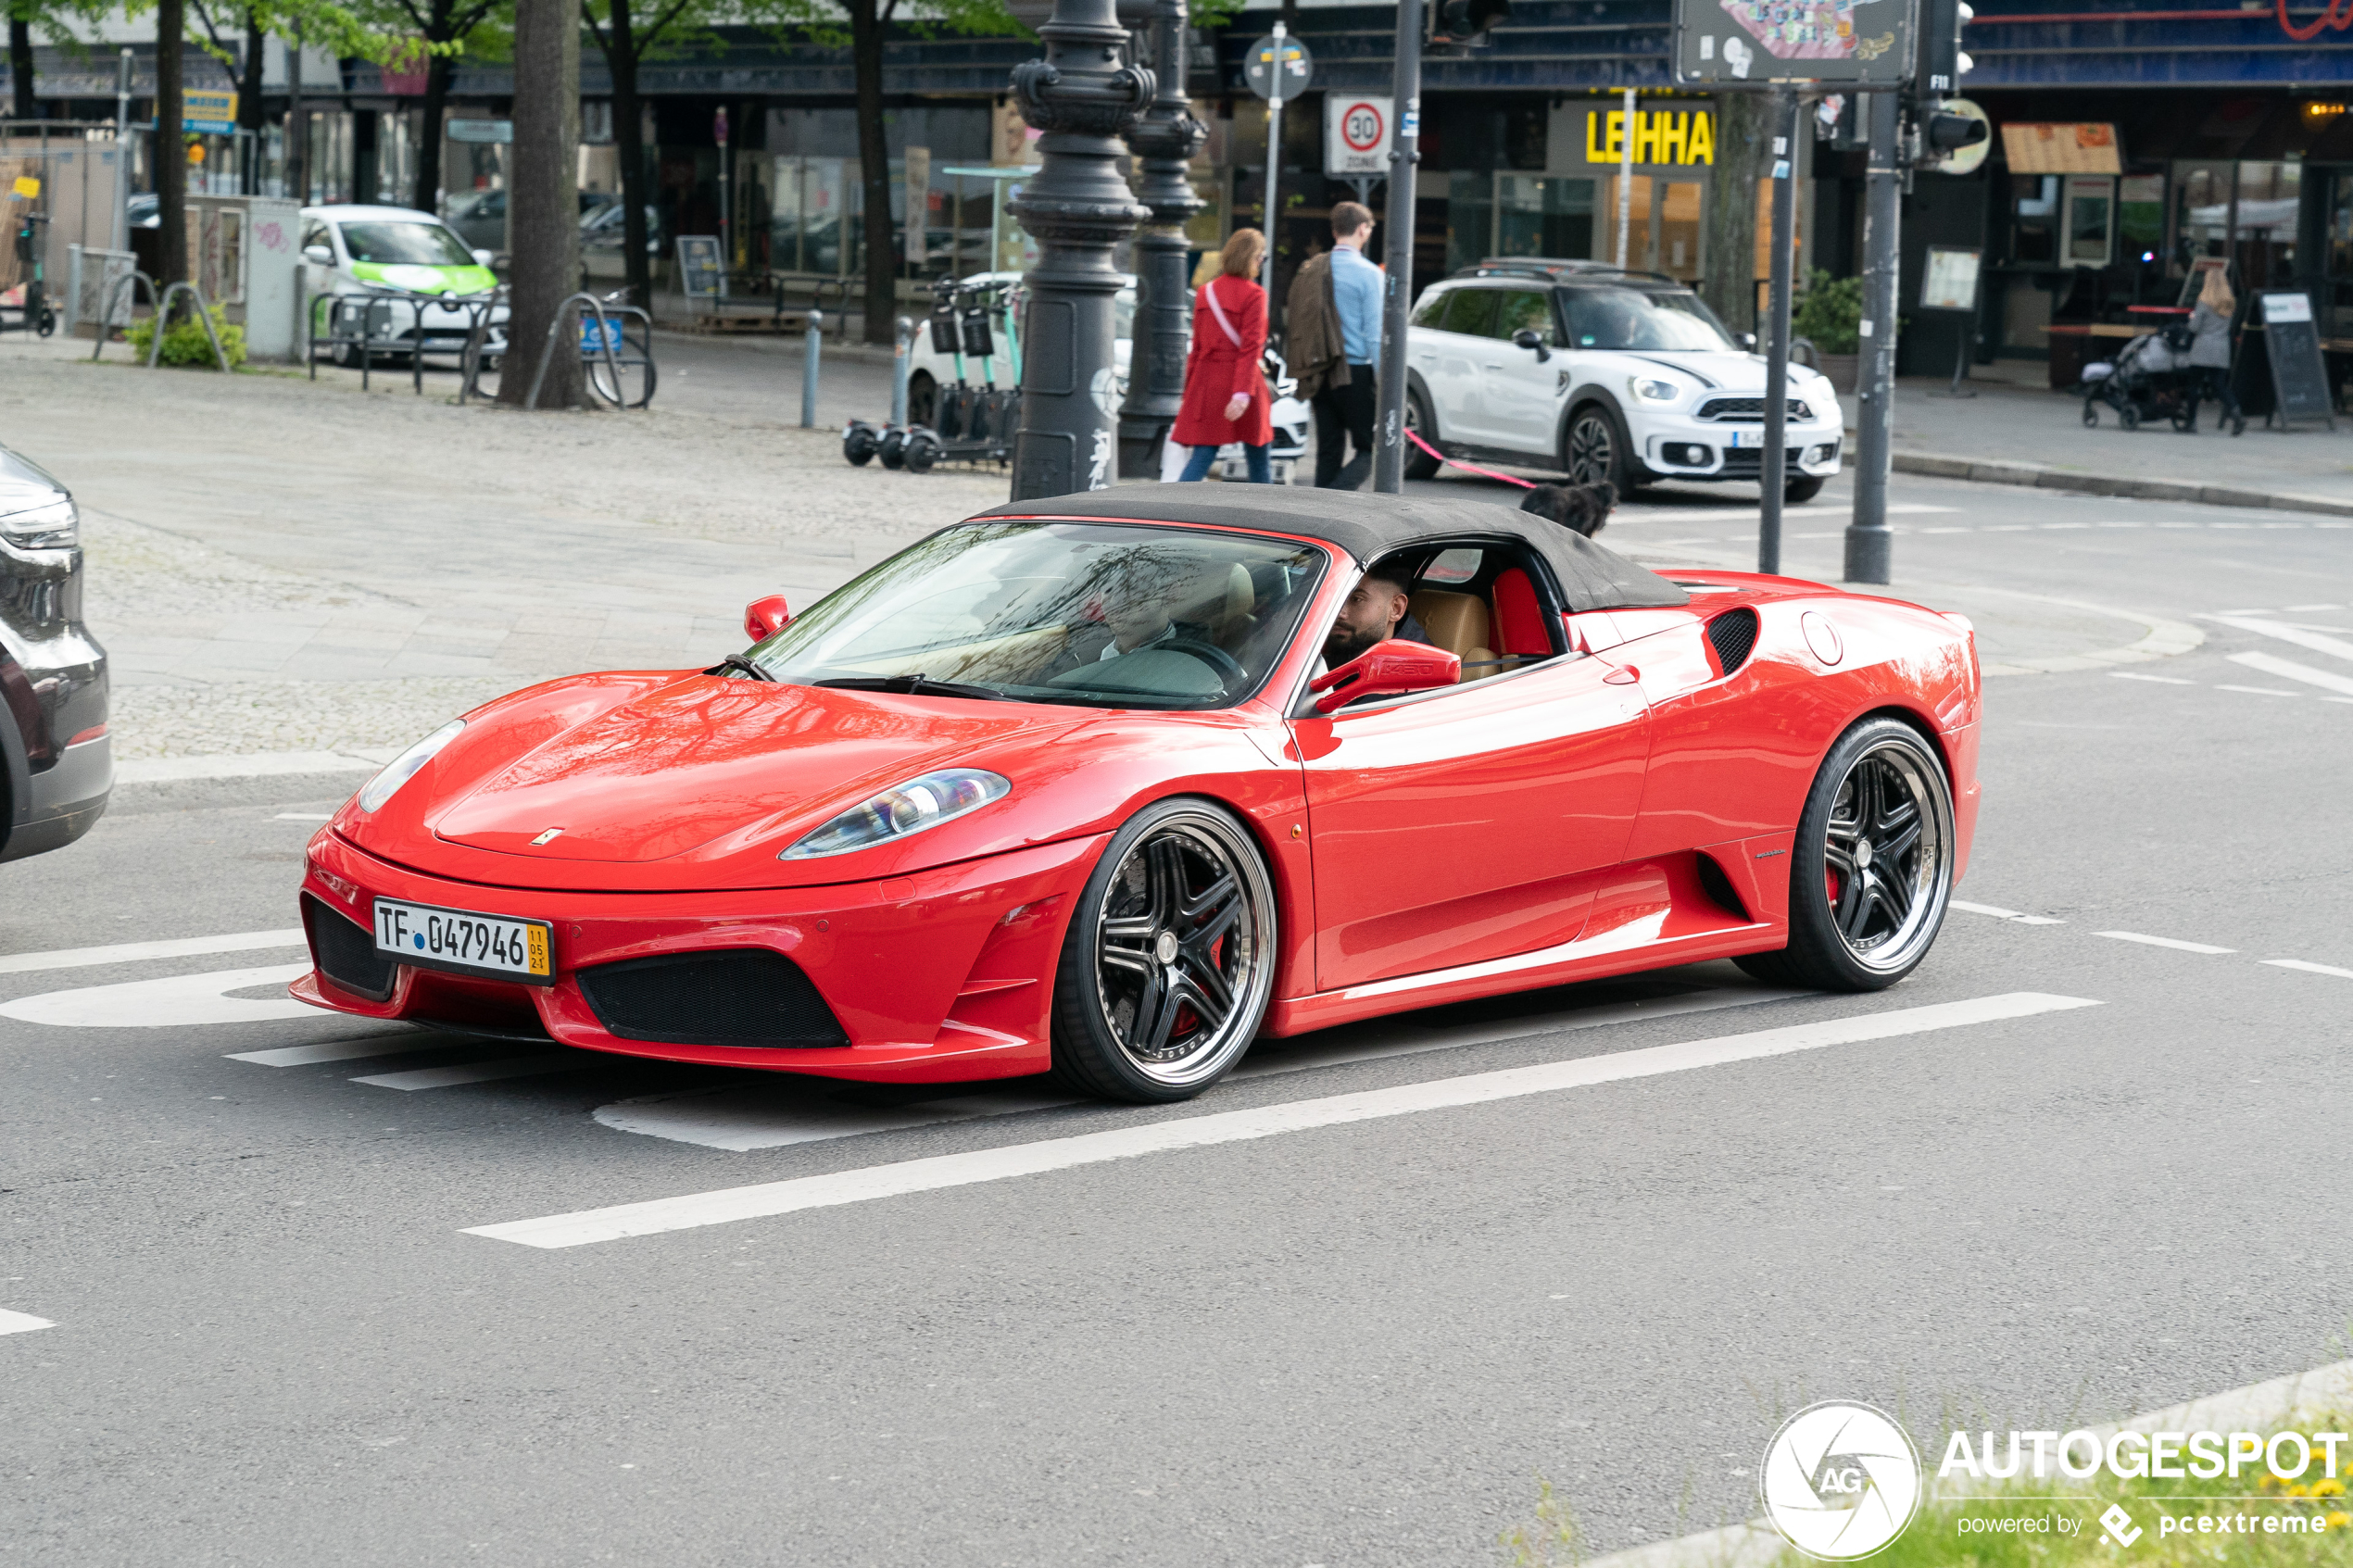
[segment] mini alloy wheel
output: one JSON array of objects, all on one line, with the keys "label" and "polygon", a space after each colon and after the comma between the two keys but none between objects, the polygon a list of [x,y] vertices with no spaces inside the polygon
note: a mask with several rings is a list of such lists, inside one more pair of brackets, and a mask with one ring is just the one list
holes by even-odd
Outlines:
[{"label": "mini alloy wheel", "polygon": [[1897,719],[1871,719],[1857,724],[1833,746],[1810,792],[1791,859],[1790,935],[1787,948],[1738,960],[1749,972],[1780,983],[1854,991],[1882,989],[1904,978],[1923,960],[1940,930],[1952,888],[1957,847],[1950,786],[1941,759],[1919,732]]},{"label": "mini alloy wheel", "polygon": [[1565,466],[1571,483],[1579,486],[1610,483],[1623,494],[1629,488],[1621,473],[1619,444],[1615,420],[1600,406],[1589,406],[1574,416],[1565,445]]},{"label": "mini alloy wheel", "polygon": [[1129,820],[1108,846],[1072,917],[1057,974],[1052,1053],[1056,1075],[1089,1094],[1144,1103],[1176,1101],[1195,1096],[1226,1073],[1253,1039],[1272,995],[1277,920],[1271,882],[1257,847],[1228,814],[1206,802],[1181,799],[1156,804]]}]

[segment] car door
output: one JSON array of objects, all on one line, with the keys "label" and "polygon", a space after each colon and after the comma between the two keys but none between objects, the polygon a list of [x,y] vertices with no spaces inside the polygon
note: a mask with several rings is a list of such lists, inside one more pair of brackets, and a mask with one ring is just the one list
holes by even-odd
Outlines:
[{"label": "car door", "polygon": [[[1502,290],[1480,371],[1491,445],[1549,463],[1557,460],[1558,416],[1568,389],[1564,338],[1559,331],[1549,289]],[[1513,343],[1514,334],[1523,330],[1533,331],[1544,346],[1544,357]]]},{"label": "car door", "polygon": [[1443,310],[1416,348],[1416,364],[1429,393],[1440,433],[1447,441],[1487,444],[1483,414],[1479,407],[1478,361],[1489,346],[1485,332],[1493,320],[1496,293],[1491,289],[1460,286],[1446,294]]},{"label": "car door", "polygon": [[1316,987],[1330,990],[1542,950],[1577,938],[1605,872],[1622,859],[1642,794],[1648,743],[1647,711],[1639,687],[1597,657],[1568,656],[1436,693],[1290,721],[1306,783],[1316,917]]}]

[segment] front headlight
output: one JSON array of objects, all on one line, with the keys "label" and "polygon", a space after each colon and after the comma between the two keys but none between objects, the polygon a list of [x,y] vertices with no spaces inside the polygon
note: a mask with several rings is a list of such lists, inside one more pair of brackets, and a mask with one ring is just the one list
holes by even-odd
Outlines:
[{"label": "front headlight", "polygon": [[895,841],[938,825],[1005,797],[1011,790],[1008,779],[983,770],[960,768],[930,772],[876,795],[822,825],[779,854],[779,859],[801,859],[829,857]]},{"label": "front headlight", "polygon": [[363,811],[373,813],[466,727],[463,720],[454,720],[409,748],[374,776],[359,793],[359,805]]},{"label": "front headlight", "polygon": [[1655,403],[1672,403],[1680,397],[1682,390],[1678,384],[1661,380],[1635,377],[1629,380],[1629,392],[1638,400]]},{"label": "front headlight", "polygon": [[22,548],[64,548],[78,543],[78,509],[69,497],[55,502],[0,517],[0,535]]}]

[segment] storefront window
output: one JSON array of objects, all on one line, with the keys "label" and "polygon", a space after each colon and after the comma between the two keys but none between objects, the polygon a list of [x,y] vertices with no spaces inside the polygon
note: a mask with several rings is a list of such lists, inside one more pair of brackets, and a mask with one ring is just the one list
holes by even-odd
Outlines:
[{"label": "storefront window", "polygon": [[1594,182],[1587,179],[1508,175],[1498,177],[1496,198],[1497,255],[1506,257],[1541,257],[1557,258],[1587,258],[1592,255]]},{"label": "storefront window", "polygon": [[1452,273],[1475,265],[1492,254],[1495,176],[1488,169],[1452,171],[1448,180],[1447,236],[1447,271]]}]

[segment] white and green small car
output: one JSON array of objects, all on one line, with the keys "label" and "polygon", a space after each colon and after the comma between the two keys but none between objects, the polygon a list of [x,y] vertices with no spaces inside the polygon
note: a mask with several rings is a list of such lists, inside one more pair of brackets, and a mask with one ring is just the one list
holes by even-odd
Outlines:
[{"label": "white and green small car", "polygon": [[[370,355],[460,354],[478,315],[478,301],[497,286],[489,251],[471,250],[440,219],[420,210],[381,206],[335,205],[307,207],[301,213],[305,290],[311,298],[313,337],[321,344],[337,335],[334,323],[342,321],[342,337],[355,339],[364,311]],[[507,308],[502,303],[492,310],[485,352],[503,354]],[[334,345],[336,363],[357,362],[359,345],[349,341]],[[337,305],[337,295],[387,298],[383,306]]]}]

